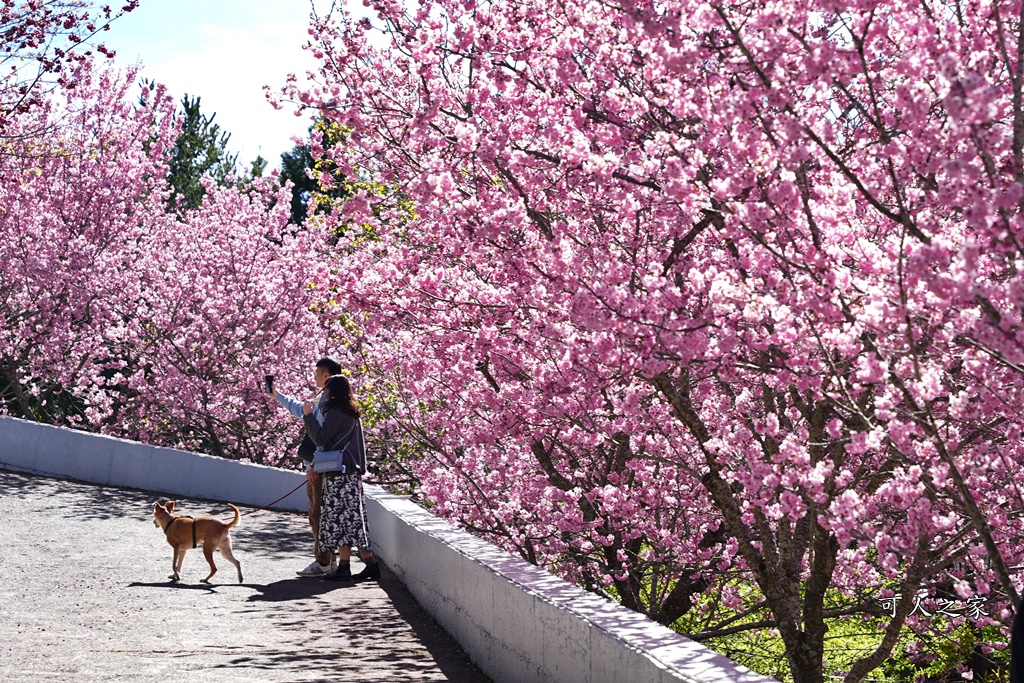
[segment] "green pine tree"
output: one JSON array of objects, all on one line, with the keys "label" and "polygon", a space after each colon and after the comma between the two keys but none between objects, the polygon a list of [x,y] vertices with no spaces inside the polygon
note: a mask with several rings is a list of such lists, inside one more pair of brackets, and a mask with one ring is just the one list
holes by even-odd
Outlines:
[{"label": "green pine tree", "polygon": [[[307,175],[307,169],[313,168],[314,164],[310,145],[295,145],[292,150],[281,155],[281,167],[280,178],[282,182],[289,180],[293,183],[290,213],[290,222],[295,225],[302,225],[307,218],[308,204],[314,193],[319,190],[319,184]],[[309,132],[314,133],[312,127]]]},{"label": "green pine tree", "polygon": [[171,199],[172,205],[182,210],[192,209],[201,205],[205,192],[200,180],[208,174],[221,186],[233,180],[237,172],[237,154],[228,153],[227,146],[231,134],[222,130],[214,121],[216,113],[208,117],[200,111],[200,97],[189,97],[186,93],[181,102],[182,109],[176,114],[181,117],[181,128],[174,145],[169,166],[169,180],[173,189]]},{"label": "green pine tree", "polygon": [[250,180],[263,177],[269,163],[267,159],[263,158],[259,153],[256,158],[252,163],[251,168],[246,178]]},{"label": "green pine tree", "polygon": [[[251,171],[245,178],[237,179],[237,154],[230,154],[227,147],[231,135],[214,122],[216,114],[208,116],[202,113],[200,97],[190,97],[187,93],[181,101],[181,109],[174,114],[180,125],[179,132],[172,149],[169,162],[168,177],[172,190],[169,204],[181,211],[195,208],[201,205],[205,192],[200,181],[208,173],[219,185],[226,185],[230,181],[237,182],[241,185],[263,174],[268,162],[260,156],[253,162]],[[143,79],[141,83],[144,93],[156,90],[157,85],[152,79]],[[140,107],[146,108],[151,106],[147,96],[142,94],[138,101]]]}]

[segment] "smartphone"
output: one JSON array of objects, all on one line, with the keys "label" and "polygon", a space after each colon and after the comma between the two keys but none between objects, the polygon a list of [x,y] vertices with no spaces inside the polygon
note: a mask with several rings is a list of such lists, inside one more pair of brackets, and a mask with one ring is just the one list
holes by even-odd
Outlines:
[{"label": "smartphone", "polygon": [[269,394],[273,393],[274,376],[269,374],[265,375],[265,393]]}]

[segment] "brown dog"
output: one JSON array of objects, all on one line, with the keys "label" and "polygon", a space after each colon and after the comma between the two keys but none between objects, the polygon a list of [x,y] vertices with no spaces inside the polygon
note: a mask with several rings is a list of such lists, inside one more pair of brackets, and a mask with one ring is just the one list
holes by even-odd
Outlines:
[{"label": "brown dog", "polygon": [[220,550],[221,554],[237,568],[239,584],[243,581],[241,564],[233,555],[230,528],[237,525],[240,520],[240,513],[236,506],[229,504],[235,515],[233,521],[226,523],[208,516],[195,518],[171,515],[175,505],[172,500],[163,505],[158,502],[154,502],[154,524],[164,530],[168,542],[174,549],[171,580],[176,583],[180,578],[179,574],[185,554],[188,550],[196,547],[201,541],[204,554],[211,570],[209,575],[200,581],[207,584],[217,571],[213,556],[214,550]]}]

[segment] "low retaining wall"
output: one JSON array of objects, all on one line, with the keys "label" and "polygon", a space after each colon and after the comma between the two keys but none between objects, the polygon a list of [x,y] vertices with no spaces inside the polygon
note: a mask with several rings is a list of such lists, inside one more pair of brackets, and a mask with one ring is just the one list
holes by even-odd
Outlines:
[{"label": "low retaining wall", "polygon": [[767,683],[772,680],[757,674],[639,614],[587,592],[433,516],[404,497],[378,493],[368,501],[374,547],[421,604],[457,641],[483,671],[500,683],[604,683],[614,681],[713,683]]},{"label": "low retaining wall", "polygon": [[[9,469],[60,476],[92,483],[141,489],[177,496],[223,501],[258,508],[283,496],[305,480],[302,473],[157,446],[0,416],[0,465]],[[307,508],[306,490],[302,487],[276,505],[275,509],[306,512]]]},{"label": "low retaining wall", "polygon": [[[368,518],[375,552],[488,676],[498,683],[601,683],[618,680],[658,683],[769,683],[767,679],[644,617],[580,589],[433,516],[404,497],[392,495],[375,486],[366,486]],[[0,416],[0,467],[108,485],[150,490],[171,495],[222,501],[257,507],[281,497],[305,479],[301,473],[160,447]],[[307,511],[304,486],[273,506],[278,510]]]}]

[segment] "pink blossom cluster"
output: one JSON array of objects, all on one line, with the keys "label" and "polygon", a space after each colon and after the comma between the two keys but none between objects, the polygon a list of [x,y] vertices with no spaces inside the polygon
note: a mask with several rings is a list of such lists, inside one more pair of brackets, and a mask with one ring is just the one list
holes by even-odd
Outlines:
[{"label": "pink blossom cluster", "polygon": [[[700,640],[728,633],[746,599],[736,586],[756,584],[762,603],[749,627],[778,629],[795,682],[824,680],[827,620],[862,615],[878,626],[878,642],[843,674],[856,682],[887,660],[905,627],[945,629],[955,622],[909,615],[923,589],[945,599],[964,586],[991,601],[984,613],[999,614],[1018,597],[1023,499],[1014,479],[1020,470],[1024,366],[1022,217],[1024,130],[1018,55],[1022,6],[1018,0],[817,3],[711,3],[682,0],[516,2],[370,0],[373,19],[335,18],[312,27],[324,63],[316,86],[290,85],[284,96],[313,106],[351,132],[346,143],[323,153],[351,177],[370,174],[376,182],[331,215],[341,237],[331,293],[359,321],[360,352],[392,408],[387,428],[418,444],[419,492],[442,514],[535,562],[669,624],[696,608]],[[892,615],[878,608],[877,597],[901,596]]]}]

